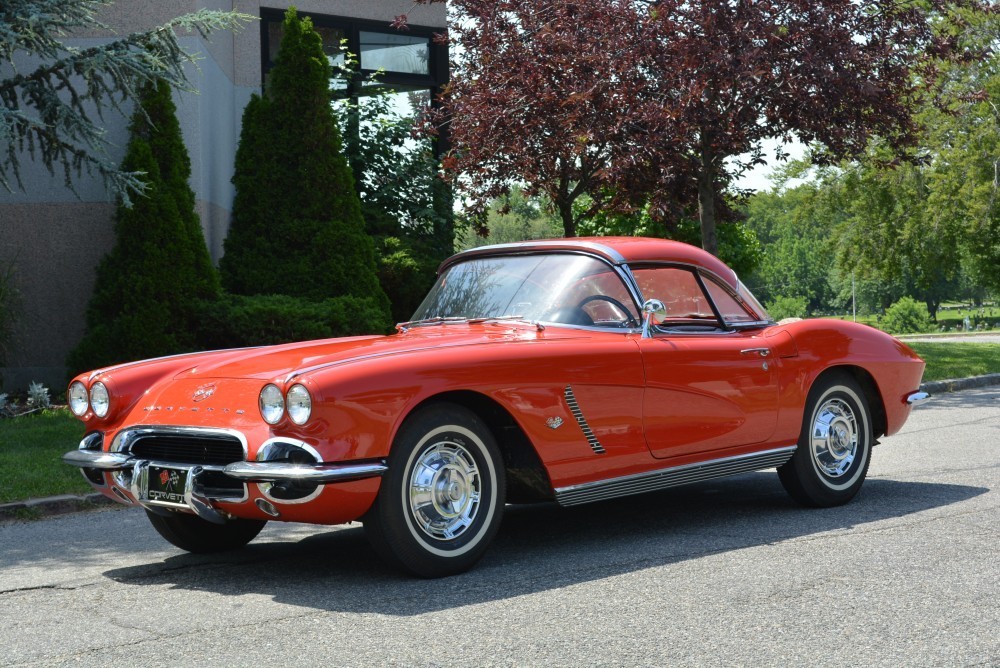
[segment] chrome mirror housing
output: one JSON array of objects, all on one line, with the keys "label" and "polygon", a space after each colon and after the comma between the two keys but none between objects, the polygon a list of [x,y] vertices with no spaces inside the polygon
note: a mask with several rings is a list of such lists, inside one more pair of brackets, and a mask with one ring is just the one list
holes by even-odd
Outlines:
[{"label": "chrome mirror housing", "polygon": [[642,338],[652,338],[652,328],[660,324],[666,319],[667,313],[667,309],[663,302],[657,299],[649,299],[644,302],[642,309],[643,315],[643,321]]}]

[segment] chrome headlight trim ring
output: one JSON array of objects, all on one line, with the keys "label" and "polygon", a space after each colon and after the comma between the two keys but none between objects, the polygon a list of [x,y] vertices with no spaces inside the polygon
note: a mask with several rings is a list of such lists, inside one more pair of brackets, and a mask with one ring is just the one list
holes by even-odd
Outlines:
[{"label": "chrome headlight trim ring", "polygon": [[103,382],[98,381],[91,386],[89,397],[91,409],[96,416],[100,418],[104,418],[109,414],[111,400],[110,393]]},{"label": "chrome headlight trim ring", "polygon": [[284,396],[279,388],[275,384],[271,383],[264,386],[261,391],[259,397],[259,408],[262,418],[269,424],[273,425],[279,423],[285,412],[285,401]]},{"label": "chrome headlight trim ring", "polygon": [[289,417],[296,425],[304,425],[311,418],[312,404],[312,398],[307,388],[301,384],[295,384],[288,391],[286,395],[286,409]]}]

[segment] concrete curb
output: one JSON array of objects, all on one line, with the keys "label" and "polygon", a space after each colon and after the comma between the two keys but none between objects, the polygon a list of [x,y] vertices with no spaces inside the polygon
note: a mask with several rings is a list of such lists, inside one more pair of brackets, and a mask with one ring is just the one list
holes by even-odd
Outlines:
[{"label": "concrete curb", "polygon": [[995,385],[1000,385],[1000,373],[995,373],[985,375],[965,378],[936,381],[931,381],[921,384],[920,390],[931,394],[931,395],[968,389],[984,387]]},{"label": "concrete curb", "polygon": [[[4,504],[0,504],[0,521],[27,519],[34,517],[58,515],[95,509],[101,507],[125,507],[96,492],[81,496],[65,495]],[[995,385],[1000,385],[1000,373],[973,377],[929,382],[921,384],[920,390],[932,395]]]},{"label": "concrete curb", "polygon": [[0,504],[0,522],[10,520],[29,519],[46,516],[59,515],[105,507],[120,505],[98,492],[79,496],[73,495],[64,495]]}]

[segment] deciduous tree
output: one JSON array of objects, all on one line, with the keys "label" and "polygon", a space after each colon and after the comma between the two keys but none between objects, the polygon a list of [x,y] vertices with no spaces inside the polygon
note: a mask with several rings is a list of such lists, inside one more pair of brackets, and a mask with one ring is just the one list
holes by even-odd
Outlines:
[{"label": "deciduous tree", "polygon": [[716,225],[720,194],[742,169],[761,162],[761,142],[770,137],[822,144],[828,161],[860,154],[874,135],[894,148],[913,142],[912,100],[931,75],[927,57],[944,53],[953,42],[934,32],[932,18],[951,6],[972,4],[974,0],[911,2],[892,0],[766,0],[451,0],[449,33],[459,49],[445,103],[453,149],[448,165],[460,189],[478,212],[515,182],[524,182],[529,193],[545,193],[561,213],[566,234],[573,235],[577,221],[571,204],[586,193],[594,204],[583,216],[603,209],[630,210],[649,201],[660,217],[675,216],[681,205],[697,202],[703,247],[717,252]]}]

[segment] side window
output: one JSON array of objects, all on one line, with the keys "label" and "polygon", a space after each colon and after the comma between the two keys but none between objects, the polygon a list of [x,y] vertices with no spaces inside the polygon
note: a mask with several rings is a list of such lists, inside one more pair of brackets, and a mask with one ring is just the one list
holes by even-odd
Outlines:
[{"label": "side window", "polygon": [[667,317],[664,327],[690,325],[702,325],[714,328],[719,325],[710,303],[692,271],[673,267],[658,267],[632,270],[644,299],[658,299],[666,305]]},{"label": "side window", "polygon": [[754,322],[760,319],[745,308],[721,286],[711,280],[706,279],[705,284],[715,304],[723,318],[728,323],[734,324]]}]

